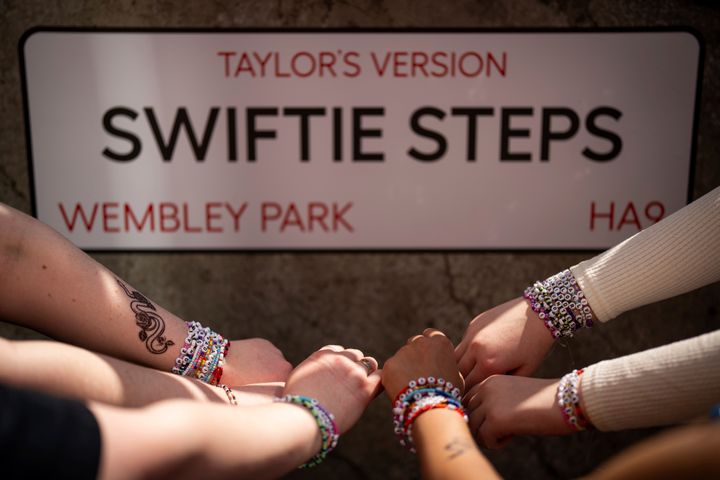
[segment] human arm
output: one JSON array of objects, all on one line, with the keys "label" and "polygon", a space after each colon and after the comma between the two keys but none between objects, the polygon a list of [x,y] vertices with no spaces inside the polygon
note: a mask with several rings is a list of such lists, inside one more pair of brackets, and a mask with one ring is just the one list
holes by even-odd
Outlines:
[{"label": "human arm", "polygon": [[[156,404],[143,411],[140,415],[99,405],[91,406],[98,414],[104,447],[100,470],[100,478],[135,478],[148,476],[149,472],[168,478],[191,478],[222,476],[245,478],[275,478],[292,470],[315,454],[320,449],[321,439],[316,421],[306,409],[293,404],[277,403],[245,408],[237,408],[212,404],[198,412],[196,405],[185,402],[175,401]],[[292,372],[283,391],[283,395],[302,395],[314,398],[334,415],[341,434],[350,429],[380,389],[380,375],[376,372],[371,374],[358,362],[364,358],[377,367],[376,361],[356,350],[334,346],[316,351]],[[157,445],[169,445],[164,449],[150,448]],[[133,459],[132,466],[128,467],[128,459]]]},{"label": "human arm", "polygon": [[591,480],[630,480],[668,478],[692,478],[701,479],[720,478],[720,423],[715,422],[710,424],[691,425],[672,429],[633,446],[613,457],[584,478]]},{"label": "human arm", "polygon": [[618,358],[600,362],[584,369],[581,382],[583,411],[595,427],[604,431],[674,424],[687,421],[696,416],[704,416],[720,397],[720,329],[710,333]]},{"label": "human arm", "polygon": [[[13,341],[0,338],[0,382],[63,397],[94,401],[116,406],[141,407],[163,400],[174,399],[188,399],[205,402],[228,403],[228,397],[223,390],[195,379],[180,376],[139,365],[63,343],[52,341]],[[239,405],[254,405],[269,402],[282,391],[282,384],[260,384],[232,387]]]},{"label": "human arm", "polygon": [[[10,207],[0,205],[0,292],[0,318],[31,328],[57,339],[153,368],[168,371],[172,368],[186,337],[187,327],[183,320],[150,300],[126,282],[84,253],[48,226]],[[291,367],[277,348],[264,339],[234,340],[228,354],[222,382],[235,385],[260,382],[284,381]]]},{"label": "human arm", "polygon": [[422,414],[415,422],[414,432],[415,442],[424,478],[429,480],[440,479],[472,480],[501,478],[492,465],[477,447],[465,421],[454,412],[442,409],[435,409]]},{"label": "human arm", "polygon": [[[706,414],[720,396],[720,331],[715,332],[626,356],[594,364],[584,369],[579,381],[579,407],[585,418],[596,428],[604,431],[657,426],[680,423]],[[558,379],[538,379],[515,376],[496,375],[490,377],[470,390],[466,396],[470,419],[470,427],[479,442],[491,448],[503,447],[514,435],[562,435],[577,431],[567,424],[557,403]]]},{"label": "human arm", "polygon": [[182,400],[164,401],[139,410],[117,408],[97,403],[90,404],[90,408],[99,423],[103,447],[98,478],[104,479],[125,478],[129,479],[150,477],[186,479],[219,477],[224,476],[235,478],[276,478],[291,471],[312,456],[320,447],[319,429],[310,415],[294,405],[277,403],[242,408],[212,404],[198,408],[198,403]]},{"label": "human arm", "polygon": [[[424,478],[431,479],[452,478],[457,479],[499,478],[493,467],[477,448],[471,436],[466,423],[457,412],[446,408],[440,408],[427,411],[419,415],[413,423],[413,435]],[[463,382],[454,360],[452,344],[441,332],[433,329],[426,329],[423,334],[414,336],[385,363],[383,370],[383,385],[392,403],[401,391],[410,381],[423,377],[443,378],[462,388]]]},{"label": "human arm", "polygon": [[[607,321],[627,310],[677,295],[713,282],[720,281],[720,189],[716,189],[661,221],[597,256],[570,268],[579,288],[583,292],[595,320]],[[552,337],[536,312],[526,306],[528,302],[519,297],[477,316],[470,324],[456,351],[459,365],[469,387],[481,382],[490,375],[510,373],[529,375],[535,371],[553,344]]]},{"label": "human arm", "polygon": [[[25,472],[47,471],[44,465],[53,465],[61,472],[74,471],[74,462],[81,459],[89,469],[100,455],[98,478],[199,478],[225,476],[236,478],[275,478],[290,471],[311,457],[320,447],[320,434],[316,422],[306,409],[287,403],[269,403],[243,407],[185,400],[165,400],[140,408],[128,409],[90,401],[86,409],[80,402],[0,385],[0,397],[3,408],[0,412],[0,444],[33,459],[31,467],[18,466]],[[359,351],[343,350],[326,350],[314,354],[291,374],[288,382],[291,386],[283,392],[314,397],[332,413],[342,431],[347,431],[357,419],[379,387],[379,375],[367,375],[366,369],[353,359]],[[91,475],[85,467],[83,478]]]}]

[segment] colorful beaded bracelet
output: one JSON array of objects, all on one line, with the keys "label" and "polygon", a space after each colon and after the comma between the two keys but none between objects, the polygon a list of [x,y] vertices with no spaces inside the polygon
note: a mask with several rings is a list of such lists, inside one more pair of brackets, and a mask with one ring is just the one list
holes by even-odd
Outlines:
[{"label": "colorful beaded bracelet", "polygon": [[287,395],[275,399],[276,402],[282,402],[295,404],[308,409],[315,419],[321,434],[321,450],[307,462],[300,466],[299,468],[313,467],[321,463],[330,452],[336,447],[339,440],[339,432],[336,424],[334,420],[334,415],[328,411],[315,399],[298,395]]},{"label": "colorful beaded bracelet", "polygon": [[562,377],[558,385],[557,394],[557,403],[563,415],[565,421],[573,430],[580,431],[591,429],[592,425],[585,416],[580,405],[580,395],[579,390],[580,378],[583,373],[582,368],[571,372]]},{"label": "colorful beaded bracelet", "polygon": [[202,325],[198,322],[187,322],[188,333],[183,346],[171,371],[178,375],[191,377],[213,385],[220,385],[225,359],[230,347],[230,342],[221,335]]},{"label": "colorful beaded bracelet", "polygon": [[467,422],[468,418],[460,401],[461,391],[450,382],[446,382],[443,378],[423,377],[410,381],[408,385],[399,392],[393,404],[393,418],[394,432],[402,446],[408,448],[411,452],[415,452],[412,432],[414,421],[423,413],[435,408],[445,408],[457,411]]},{"label": "colorful beaded bracelet", "polygon": [[572,337],[575,331],[584,327],[591,327],[596,318],[575,278],[571,271],[567,269],[541,282],[536,282],[525,290],[523,296],[545,324],[550,331],[554,338],[565,337]]}]

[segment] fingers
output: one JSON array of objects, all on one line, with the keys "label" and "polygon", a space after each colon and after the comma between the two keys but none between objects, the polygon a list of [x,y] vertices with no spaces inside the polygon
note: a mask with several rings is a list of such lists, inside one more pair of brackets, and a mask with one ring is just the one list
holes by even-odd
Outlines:
[{"label": "fingers", "polygon": [[465,376],[466,385],[473,386],[479,384],[493,373],[485,369],[481,363],[476,362],[473,368],[468,375]]},{"label": "fingers", "polygon": [[379,365],[376,359],[372,357],[365,356],[358,362],[366,368],[369,377],[374,371],[375,373],[378,369]]},{"label": "fingers", "polygon": [[406,344],[409,344],[423,338],[442,338],[449,339],[443,332],[437,329],[433,328],[426,328],[421,334],[412,336],[407,340]]},{"label": "fingers", "polygon": [[370,390],[370,400],[371,400],[378,396],[383,391],[382,378],[382,370],[377,370],[368,376],[368,387]]},{"label": "fingers", "polygon": [[339,352],[337,352],[349,358],[353,361],[355,362],[359,362],[364,356],[363,352],[357,349],[352,348],[348,348],[343,351]]},{"label": "fingers", "polygon": [[447,338],[447,336],[441,331],[437,329],[433,328],[426,328],[423,332],[422,336],[431,337],[443,337]]},{"label": "fingers", "polygon": [[468,348],[469,342],[466,338],[468,337],[464,336],[460,343],[459,343],[455,349],[455,353],[456,359],[460,365],[461,360],[464,358]]},{"label": "fingers", "polygon": [[406,344],[410,344],[417,340],[418,340],[425,337],[422,335],[417,335],[410,337],[406,342]]},{"label": "fingers", "polygon": [[475,357],[467,352],[467,347],[466,346],[466,350],[467,354],[464,354],[458,361],[457,353],[456,349],[456,359],[458,362],[458,367],[461,373],[467,378],[470,372],[474,369],[476,362]]},{"label": "fingers", "polygon": [[332,345],[326,345],[320,348],[319,351],[323,351],[327,350],[335,352],[340,352],[345,350],[345,348],[339,345],[335,345],[331,344]]},{"label": "fingers", "polygon": [[352,348],[345,348],[340,345],[329,344],[322,347],[317,351],[332,352],[346,357],[363,368],[368,376],[369,376],[378,370],[379,366],[378,361],[373,357],[369,356],[365,356],[361,350]]},{"label": "fingers", "polygon": [[476,400],[474,405],[472,402],[476,395],[479,391],[481,387],[481,382],[472,386],[465,394],[463,398],[463,403],[469,408],[475,408],[479,402],[480,397]]},{"label": "fingers", "polygon": [[484,413],[480,407],[476,409],[471,411],[468,415],[469,419],[468,426],[472,434],[478,441],[483,446],[487,446],[483,443],[481,443],[481,437],[479,431],[482,426],[485,419]]}]

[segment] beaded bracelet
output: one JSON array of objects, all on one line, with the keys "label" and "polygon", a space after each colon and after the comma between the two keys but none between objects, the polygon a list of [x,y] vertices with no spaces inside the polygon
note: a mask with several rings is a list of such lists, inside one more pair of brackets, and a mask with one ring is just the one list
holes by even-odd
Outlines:
[{"label": "beaded bracelet", "polygon": [[579,369],[571,372],[562,377],[558,385],[557,394],[557,403],[563,415],[565,421],[573,430],[580,431],[591,429],[592,425],[585,416],[580,405],[579,386],[580,380],[583,370]]},{"label": "beaded bracelet", "polygon": [[295,404],[308,409],[315,419],[321,434],[321,450],[307,462],[300,466],[299,468],[313,467],[321,463],[330,452],[336,447],[339,440],[339,432],[336,424],[334,420],[334,415],[328,411],[315,399],[298,395],[287,395],[275,399],[276,402],[282,402]]},{"label": "beaded bracelet", "polygon": [[187,322],[188,333],[180,352],[171,371],[176,374],[195,378],[212,385],[220,385],[225,359],[230,347],[230,342],[221,335],[202,325],[198,322]]},{"label": "beaded bracelet", "polygon": [[414,421],[423,413],[435,408],[445,408],[457,411],[467,422],[468,418],[460,400],[460,389],[455,387],[451,382],[446,382],[443,378],[423,377],[410,381],[408,385],[399,392],[393,405],[393,418],[394,432],[402,446],[408,448],[411,452],[415,452],[412,432]]},{"label": "beaded bracelet", "polygon": [[222,388],[225,392],[231,405],[237,406],[238,405],[237,400],[235,396],[233,391],[227,386],[224,384],[219,384],[218,387]]},{"label": "beaded bracelet", "polygon": [[529,302],[531,307],[544,322],[554,338],[565,337],[572,337],[575,331],[583,327],[591,327],[596,318],[575,278],[571,271],[567,269],[541,282],[536,282],[525,290],[523,296]]}]

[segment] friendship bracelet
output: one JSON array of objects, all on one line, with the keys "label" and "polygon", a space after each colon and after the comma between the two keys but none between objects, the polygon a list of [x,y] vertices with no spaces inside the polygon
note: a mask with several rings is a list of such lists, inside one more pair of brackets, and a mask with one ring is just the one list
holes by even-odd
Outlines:
[{"label": "friendship bracelet", "polygon": [[416,450],[414,446],[413,429],[414,422],[421,414],[434,409],[442,408],[455,411],[467,422],[469,421],[468,417],[462,405],[448,402],[446,403],[440,403],[424,407],[413,417],[411,422],[408,425],[405,434],[405,438],[401,440],[401,444],[410,450],[411,453],[416,453]]},{"label": "friendship bracelet", "polygon": [[580,405],[580,397],[579,390],[580,378],[583,373],[582,369],[578,370],[574,370],[562,377],[558,385],[557,394],[557,403],[563,415],[565,421],[573,430],[580,431],[591,429],[592,425],[585,416]]},{"label": "friendship bracelet", "polygon": [[225,392],[231,405],[235,405],[236,406],[238,405],[237,400],[232,390],[224,384],[219,384],[218,387],[222,388]]},{"label": "friendship bracelet", "polygon": [[321,450],[307,462],[300,466],[299,468],[313,467],[321,463],[330,452],[336,447],[339,440],[339,432],[332,413],[328,412],[316,399],[298,395],[287,395],[275,399],[276,402],[282,402],[295,404],[308,409],[315,419],[321,434]]},{"label": "friendship bracelet", "polygon": [[202,325],[198,322],[187,322],[188,333],[180,352],[171,371],[178,375],[191,377],[213,385],[220,385],[225,359],[231,343],[221,335]]},{"label": "friendship bracelet", "polygon": [[467,414],[462,406],[460,397],[461,391],[451,383],[443,379],[430,376],[410,381],[408,385],[399,392],[393,404],[393,418],[394,432],[402,446],[408,448],[411,452],[415,453],[412,431],[414,422],[421,414],[436,408],[445,408],[457,411],[468,422]]},{"label": "friendship bracelet", "polygon": [[562,337],[572,337],[575,331],[584,327],[591,327],[596,318],[590,307],[586,298],[571,271],[567,269],[550,277],[542,282],[536,282],[531,286],[525,289],[523,296],[529,302],[532,309],[543,321],[555,339]]}]

